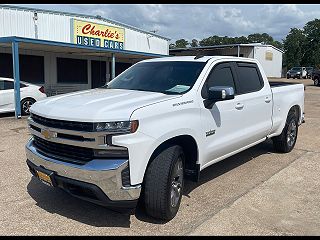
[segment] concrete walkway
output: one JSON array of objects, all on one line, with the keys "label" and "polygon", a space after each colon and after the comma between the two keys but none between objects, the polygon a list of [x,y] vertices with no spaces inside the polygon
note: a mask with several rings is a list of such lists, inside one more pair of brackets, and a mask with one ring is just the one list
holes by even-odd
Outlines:
[{"label": "concrete walkway", "polygon": [[320,198],[319,194],[320,190],[320,167],[319,163],[320,157],[320,153],[312,152],[307,152],[285,168],[260,185],[238,199],[229,206],[214,215],[191,232],[191,235],[320,235]]}]

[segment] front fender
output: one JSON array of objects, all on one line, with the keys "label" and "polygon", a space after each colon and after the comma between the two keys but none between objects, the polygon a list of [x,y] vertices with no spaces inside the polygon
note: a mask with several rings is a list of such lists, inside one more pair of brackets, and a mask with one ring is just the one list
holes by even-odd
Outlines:
[{"label": "front fender", "polygon": [[172,132],[168,132],[156,138],[147,135],[139,131],[133,134],[115,136],[112,138],[112,142],[114,145],[123,146],[128,148],[129,155],[129,159],[130,177],[131,185],[141,184],[143,181],[145,172],[151,157],[155,150],[163,143],[175,137],[183,135],[188,135],[196,139],[198,139],[193,132],[187,129],[183,128],[182,129],[178,129]]},{"label": "front fender", "polygon": [[114,137],[114,144],[127,147],[129,151],[129,159],[131,184],[140,184],[143,180],[145,171],[149,161],[153,153],[158,146],[169,139],[182,135],[189,135],[196,140],[199,139],[199,134],[201,134],[200,110],[196,102],[192,97],[192,92],[190,95],[181,97],[181,98],[162,102],[141,108],[133,112],[131,119],[134,120],[139,120],[139,125],[137,133]]}]

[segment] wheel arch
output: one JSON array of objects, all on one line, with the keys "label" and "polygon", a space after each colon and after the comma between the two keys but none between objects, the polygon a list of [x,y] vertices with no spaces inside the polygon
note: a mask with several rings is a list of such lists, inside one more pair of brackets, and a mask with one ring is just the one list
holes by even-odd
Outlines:
[{"label": "wheel arch", "polygon": [[287,118],[291,112],[295,113],[295,115],[296,115],[298,119],[298,123],[300,123],[302,120],[301,107],[297,104],[295,105],[293,105],[289,110],[287,114]]},{"label": "wheel arch", "polygon": [[[199,154],[199,150],[198,145],[194,137],[190,136],[192,135],[184,134],[186,135],[180,135],[173,137],[170,138],[166,140],[156,147],[148,161],[146,168],[147,169],[152,161],[154,160],[156,156],[162,152],[162,151],[170,146],[175,145],[177,145],[181,146],[184,152],[185,156],[185,174],[186,178],[187,178],[194,181],[198,181],[200,169],[200,167],[198,163]],[[145,179],[145,174],[144,177]]]},{"label": "wheel arch", "polygon": [[36,99],[32,97],[28,96],[23,98],[22,98],[20,102],[20,104],[25,100],[29,99],[34,101],[35,103],[36,101]]}]

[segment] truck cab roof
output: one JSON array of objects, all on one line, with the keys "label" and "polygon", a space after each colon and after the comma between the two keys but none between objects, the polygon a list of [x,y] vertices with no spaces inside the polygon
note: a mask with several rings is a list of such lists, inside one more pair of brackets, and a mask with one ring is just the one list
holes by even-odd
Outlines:
[{"label": "truck cab roof", "polygon": [[256,62],[256,60],[251,58],[238,57],[228,56],[202,56],[198,57],[194,55],[195,56],[173,56],[149,59],[142,61],[143,62],[150,62],[169,61],[185,61],[202,62],[206,62],[211,59],[218,60],[224,59],[229,60],[235,60],[252,62]]}]

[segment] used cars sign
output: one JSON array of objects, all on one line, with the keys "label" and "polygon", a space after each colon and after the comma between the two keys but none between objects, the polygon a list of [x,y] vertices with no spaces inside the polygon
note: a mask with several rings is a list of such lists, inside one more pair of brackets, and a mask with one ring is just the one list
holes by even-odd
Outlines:
[{"label": "used cars sign", "polygon": [[113,27],[96,23],[83,21],[75,19],[71,19],[72,23],[71,25],[72,27],[71,32],[72,36],[71,37],[73,43],[80,45],[95,47],[100,47],[104,48],[113,49],[124,50],[124,28]]}]

